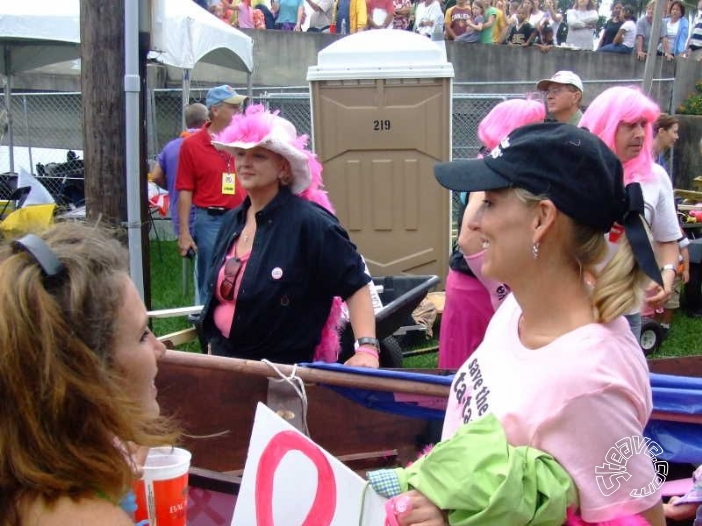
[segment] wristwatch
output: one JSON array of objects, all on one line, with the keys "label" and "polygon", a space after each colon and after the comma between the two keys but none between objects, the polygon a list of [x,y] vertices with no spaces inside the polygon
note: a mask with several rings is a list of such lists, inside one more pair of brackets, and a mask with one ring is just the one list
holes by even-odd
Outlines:
[{"label": "wristwatch", "polygon": [[662,272],[666,270],[672,270],[676,276],[677,274],[677,269],[675,265],[671,264],[664,264],[660,269],[661,273]]},{"label": "wristwatch", "polygon": [[362,346],[370,346],[375,348],[380,353],[380,343],[378,339],[369,337],[361,337],[356,340],[354,344],[354,350],[356,350]]}]

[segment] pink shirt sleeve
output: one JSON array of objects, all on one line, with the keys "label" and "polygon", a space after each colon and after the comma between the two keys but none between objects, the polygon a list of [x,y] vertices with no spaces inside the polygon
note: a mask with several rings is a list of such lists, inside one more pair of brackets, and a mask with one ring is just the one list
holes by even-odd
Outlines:
[{"label": "pink shirt sleeve", "polygon": [[535,437],[539,448],[552,454],[573,478],[579,493],[580,513],[586,522],[600,522],[615,516],[639,514],[659,502],[659,490],[662,480],[657,478],[654,468],[658,445],[640,436],[647,416],[650,412],[650,406],[621,386],[610,386],[598,391],[568,400],[566,404],[540,425]]}]

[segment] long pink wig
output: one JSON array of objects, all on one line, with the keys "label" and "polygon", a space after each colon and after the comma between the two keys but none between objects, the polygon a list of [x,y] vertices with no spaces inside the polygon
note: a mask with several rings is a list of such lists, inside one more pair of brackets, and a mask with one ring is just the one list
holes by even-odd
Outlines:
[{"label": "long pink wig", "polygon": [[650,99],[636,87],[617,86],[606,90],[593,100],[583,115],[579,125],[588,129],[604,142],[616,153],[616,132],[621,122],[631,124],[641,121],[645,122],[642,150],[638,156],[623,163],[625,184],[650,180],[653,176],[652,167],[653,124],[657,119],[660,113],[660,109],[656,103]]},{"label": "long pink wig", "polygon": [[[279,111],[271,112],[266,110],[263,105],[258,104],[249,106],[243,113],[234,116],[231,123],[216,137],[217,141],[228,143],[237,141],[257,143],[263,140],[270,132],[275,120],[282,118],[278,116]],[[291,143],[306,156],[311,177],[311,184],[299,194],[302,198],[315,203],[334,214],[335,212],[327,193],[324,189],[322,177],[322,166],[314,153],[307,149],[308,141],[308,135],[300,135]],[[331,310],[322,332],[320,342],[316,348],[314,357],[314,361],[336,362],[340,351],[339,332],[341,325],[342,301],[340,297],[335,297],[332,302]]]},{"label": "long pink wig", "polygon": [[481,121],[478,128],[478,136],[482,144],[490,150],[494,149],[501,141],[515,129],[519,127],[544,121],[547,114],[543,103],[537,100],[523,99],[510,99],[497,104]]}]

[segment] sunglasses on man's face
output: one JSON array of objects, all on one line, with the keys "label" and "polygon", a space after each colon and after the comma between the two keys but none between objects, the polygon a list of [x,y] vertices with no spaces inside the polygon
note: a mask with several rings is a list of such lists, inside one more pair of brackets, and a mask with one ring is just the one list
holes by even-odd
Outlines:
[{"label": "sunglasses on man's face", "polygon": [[242,260],[237,257],[233,257],[228,259],[224,267],[224,278],[221,283],[219,292],[223,300],[228,301],[232,301],[234,297],[235,284],[239,273],[242,267]]}]

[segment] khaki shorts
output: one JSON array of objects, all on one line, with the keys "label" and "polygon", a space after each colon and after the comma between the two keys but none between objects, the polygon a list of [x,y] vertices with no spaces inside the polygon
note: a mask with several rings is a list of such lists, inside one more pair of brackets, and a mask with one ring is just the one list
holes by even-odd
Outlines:
[{"label": "khaki shorts", "polygon": [[664,309],[670,310],[674,310],[680,308],[680,297],[682,286],[682,280],[680,276],[676,276],[673,283],[671,295],[670,296],[664,305]]}]

